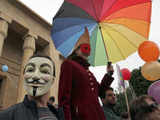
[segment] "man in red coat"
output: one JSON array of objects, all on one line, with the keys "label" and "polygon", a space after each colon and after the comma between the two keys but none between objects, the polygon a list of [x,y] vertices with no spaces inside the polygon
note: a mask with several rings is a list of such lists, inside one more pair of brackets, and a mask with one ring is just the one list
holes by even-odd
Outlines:
[{"label": "man in red coat", "polygon": [[65,118],[65,120],[106,120],[101,106],[100,105],[98,98],[99,94],[99,89],[110,86],[113,80],[112,74],[113,74],[113,67],[111,66],[107,68],[108,73],[112,73],[111,74],[105,74],[105,75],[102,80],[101,84],[99,84],[94,76],[90,71],[89,68],[90,64],[88,63],[87,58],[90,54],[89,34],[87,28],[85,28],[85,32],[84,33],[79,39],[75,46],[75,49],[68,59],[64,61],[61,67],[60,81],[59,84],[59,93],[58,97],[59,107],[63,107]]}]

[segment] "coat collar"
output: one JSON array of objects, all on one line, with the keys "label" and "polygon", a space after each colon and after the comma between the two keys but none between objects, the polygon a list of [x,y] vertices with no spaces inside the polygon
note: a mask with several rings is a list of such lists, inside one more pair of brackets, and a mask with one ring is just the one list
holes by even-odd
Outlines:
[{"label": "coat collar", "polygon": [[[30,109],[35,116],[38,117],[38,110],[36,102],[34,100],[30,100],[28,99],[28,95],[25,95],[23,103],[26,107]],[[48,107],[52,113],[56,115],[57,119],[58,118],[58,114],[55,108],[51,105],[47,104]]]},{"label": "coat collar", "polygon": [[33,114],[37,116],[38,118],[38,113],[37,106],[36,102],[32,100],[29,100],[27,95],[25,95],[24,99],[23,104],[33,112]]},{"label": "coat collar", "polygon": [[117,116],[119,116],[116,111],[115,109],[115,105],[109,104],[104,105],[103,103],[103,109],[109,111],[110,111],[116,115]]},{"label": "coat collar", "polygon": [[90,65],[87,60],[86,60],[79,56],[76,56],[72,58],[72,60],[78,63],[86,69],[88,69],[88,68]]}]

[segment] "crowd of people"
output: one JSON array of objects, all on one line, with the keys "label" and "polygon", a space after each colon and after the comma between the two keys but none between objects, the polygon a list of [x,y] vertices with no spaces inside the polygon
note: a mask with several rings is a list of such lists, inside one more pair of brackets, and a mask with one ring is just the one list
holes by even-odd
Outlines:
[{"label": "crowd of people", "polygon": [[[54,96],[49,97],[49,92],[51,87],[54,82],[55,76],[55,70],[56,70],[54,61],[48,56],[35,55],[30,58],[27,63],[24,70],[24,83],[25,89],[27,93],[23,101],[10,107],[7,109],[0,112],[0,120],[156,120],[160,119],[160,110],[159,106],[156,102],[152,97],[146,95],[135,98],[130,104],[130,113],[125,113],[121,114],[116,112],[115,107],[117,100],[114,90],[110,86],[114,79],[112,75],[113,75],[114,71],[113,67],[110,63],[106,68],[106,72],[100,84],[96,79],[93,74],[89,69],[90,64],[87,60],[91,50],[90,45],[90,41],[89,34],[87,28],[85,28],[85,32],[80,37],[74,48],[72,54],[65,60],[61,66],[61,70],[59,82],[58,106],[54,104],[55,100]],[[99,98],[100,96],[103,106],[99,102]]]}]

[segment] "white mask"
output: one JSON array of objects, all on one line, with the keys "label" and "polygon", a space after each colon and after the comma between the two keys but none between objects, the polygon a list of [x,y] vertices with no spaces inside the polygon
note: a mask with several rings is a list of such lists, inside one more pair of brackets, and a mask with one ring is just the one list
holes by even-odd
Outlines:
[{"label": "white mask", "polygon": [[35,96],[41,96],[48,92],[53,83],[54,80],[53,73],[54,70],[52,61],[44,57],[33,57],[35,58],[31,58],[26,65],[24,72],[24,87],[28,95]]}]

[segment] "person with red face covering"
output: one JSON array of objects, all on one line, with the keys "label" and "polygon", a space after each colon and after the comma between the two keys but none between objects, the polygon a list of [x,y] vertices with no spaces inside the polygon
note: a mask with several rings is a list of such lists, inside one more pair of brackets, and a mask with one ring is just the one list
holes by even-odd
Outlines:
[{"label": "person with red face covering", "polygon": [[113,67],[112,65],[108,67],[107,68],[107,74],[105,74],[103,78],[101,83],[99,84],[93,74],[89,69],[90,64],[88,63],[87,59],[90,54],[91,49],[90,46],[90,40],[88,30],[89,29],[85,28],[85,32],[81,35],[78,41],[75,46],[75,48],[71,55],[64,61],[61,67],[60,79],[59,84],[59,90],[58,97],[59,107],[63,107],[64,114],[65,116],[65,120],[106,120],[101,106],[100,105],[98,98],[99,94],[99,90],[104,87],[109,87],[111,84],[113,80],[112,73],[113,75]]}]

